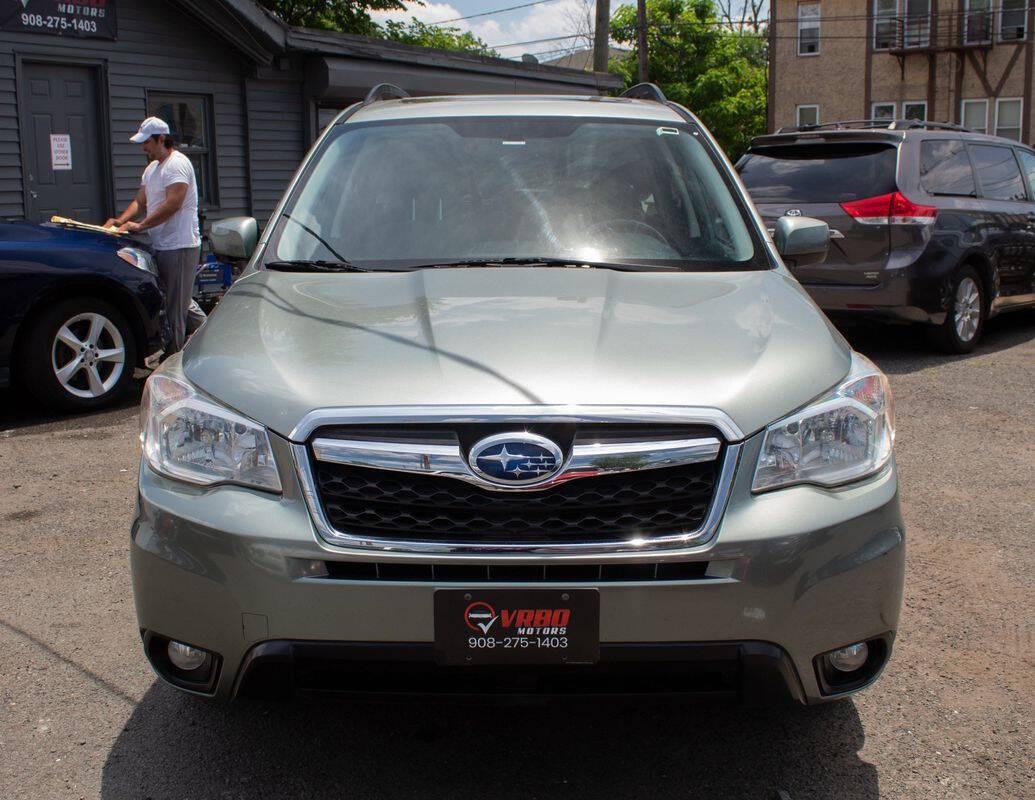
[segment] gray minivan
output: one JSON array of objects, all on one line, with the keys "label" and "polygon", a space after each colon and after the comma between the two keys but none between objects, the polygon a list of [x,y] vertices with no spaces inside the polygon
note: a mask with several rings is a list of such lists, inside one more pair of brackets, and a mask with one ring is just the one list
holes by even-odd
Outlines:
[{"label": "gray minivan", "polygon": [[725,157],[697,118],[647,86],[624,98],[543,96],[409,98],[384,86],[334,120],[315,145],[257,243],[254,219],[215,223],[211,239],[223,255],[252,257],[249,267],[198,333],[148,379],[141,412],[143,452],[130,558],[143,649],[158,675],[186,692],[225,699],[255,692],[320,689],[368,693],[669,694],[753,702],[787,697],[806,704],[841,697],[873,682],[890,656],[901,604],[905,542],[893,452],[894,414],[886,376],[846,344],[782,264],[823,259],[829,230],[817,220],[783,218],[770,239]]},{"label": "gray minivan", "polygon": [[1004,311],[1035,307],[1035,149],[1008,139],[973,132],[955,125],[911,120],[870,120],[788,128],[755,139],[736,167],[767,226],[783,217],[806,215],[829,223],[832,247],[823,263],[789,266],[819,306],[836,318],[861,317],[925,324],[935,342],[950,353],[970,352],[978,343],[986,319]]}]

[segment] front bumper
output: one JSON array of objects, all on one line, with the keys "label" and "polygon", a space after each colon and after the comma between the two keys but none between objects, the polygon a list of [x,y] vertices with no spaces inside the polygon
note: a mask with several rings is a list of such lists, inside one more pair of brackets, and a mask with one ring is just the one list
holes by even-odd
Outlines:
[{"label": "front bumper", "polygon": [[[898,622],[904,569],[904,537],[894,464],[875,477],[838,491],[802,486],[752,496],[749,487],[762,436],[747,439],[719,531],[709,543],[688,550],[573,556],[521,556],[519,564],[608,565],[709,563],[707,568],[687,571],[685,579],[629,579],[595,580],[577,584],[599,589],[601,662],[584,677],[587,686],[613,670],[615,660],[646,667],[624,672],[627,685],[655,669],[659,660],[684,673],[683,693],[715,692],[750,701],[776,678],[786,695],[808,703],[840,696],[823,692],[813,661],[818,654],[859,641],[884,637],[889,645]],[[229,700],[255,675],[255,665],[289,661],[296,682],[301,651],[308,669],[341,676],[336,689],[364,689],[350,675],[383,673],[385,664],[406,664],[408,673],[439,674],[427,658],[434,638],[433,595],[436,588],[464,588],[464,583],[398,578],[363,579],[345,571],[313,578],[327,562],[411,564],[497,564],[506,557],[352,553],[322,542],[316,532],[293,472],[288,442],[271,435],[284,486],[282,497],[230,485],[206,490],[170,481],[141,464],[138,512],[132,531],[131,562],[140,631],[174,639],[218,653],[219,669],[211,694]],[[540,588],[559,584],[539,582],[478,583],[478,588]],[[709,665],[707,681],[686,661]],[[713,677],[724,669],[737,679],[716,684]],[[461,672],[461,679],[478,685],[480,672]],[[550,691],[550,680],[532,689]]]},{"label": "front bumper", "polygon": [[767,642],[669,643],[606,644],[601,647],[600,660],[592,666],[492,667],[442,666],[436,662],[431,643],[380,644],[273,640],[257,644],[246,653],[234,690],[235,696],[282,697],[296,691],[344,691],[367,698],[388,699],[415,695],[456,700],[491,696],[498,699],[569,698],[631,697],[736,702],[748,705],[767,705],[805,700],[795,669],[787,653]]}]

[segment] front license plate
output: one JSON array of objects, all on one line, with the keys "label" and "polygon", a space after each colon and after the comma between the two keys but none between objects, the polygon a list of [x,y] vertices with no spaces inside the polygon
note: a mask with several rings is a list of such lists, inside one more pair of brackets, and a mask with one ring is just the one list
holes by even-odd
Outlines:
[{"label": "front license plate", "polygon": [[592,589],[564,590],[531,589],[451,590],[435,590],[434,598],[435,650],[439,663],[452,665],[507,664],[584,664],[597,662],[599,655],[599,593]]}]

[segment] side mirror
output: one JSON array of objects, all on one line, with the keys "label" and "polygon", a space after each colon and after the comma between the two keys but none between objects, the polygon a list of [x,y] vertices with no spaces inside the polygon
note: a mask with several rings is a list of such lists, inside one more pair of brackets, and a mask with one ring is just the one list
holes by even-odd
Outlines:
[{"label": "side mirror", "polygon": [[829,226],[824,222],[810,217],[793,217],[783,216],[777,220],[774,231],[774,242],[779,253],[790,265],[798,267],[822,263],[826,259],[830,235]]},{"label": "side mirror", "polygon": [[256,247],[258,239],[258,228],[256,220],[252,217],[230,217],[212,223],[209,230],[209,237],[213,251],[218,255],[236,259],[246,259],[250,258]]}]

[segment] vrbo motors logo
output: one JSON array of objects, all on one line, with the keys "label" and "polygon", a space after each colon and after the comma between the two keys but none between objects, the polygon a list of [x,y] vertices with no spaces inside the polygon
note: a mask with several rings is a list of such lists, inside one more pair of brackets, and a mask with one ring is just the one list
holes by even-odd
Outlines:
[{"label": "vrbo motors logo", "polygon": [[501,609],[498,614],[490,604],[480,601],[474,601],[464,610],[464,623],[473,631],[486,636],[498,622],[501,631],[506,631],[521,635],[562,635],[566,634],[571,615],[570,608],[535,608]]}]

